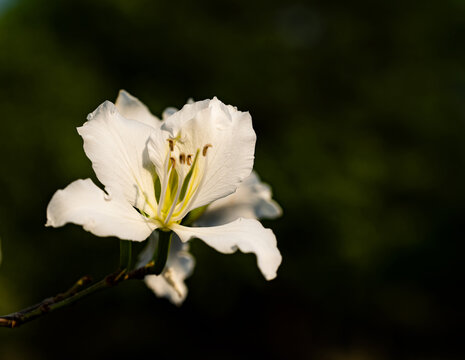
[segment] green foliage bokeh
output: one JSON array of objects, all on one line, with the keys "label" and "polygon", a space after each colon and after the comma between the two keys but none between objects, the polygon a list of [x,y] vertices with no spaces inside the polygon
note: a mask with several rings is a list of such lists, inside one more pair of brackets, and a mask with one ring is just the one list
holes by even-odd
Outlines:
[{"label": "green foliage bokeh", "polygon": [[181,309],[155,297],[142,283],[124,284],[13,331],[0,330],[0,359],[27,359],[127,357],[230,359],[241,357],[277,359],[458,359],[464,356],[459,334],[463,323],[463,221],[465,214],[465,51],[465,1],[380,2],[358,1],[190,1],[107,0],[93,1],[24,0],[0,3],[0,192],[0,233],[4,260],[0,267],[0,313],[10,313],[63,290],[85,273],[99,278],[118,266],[118,239],[96,237],[73,225],[58,229],[45,228],[45,209],[53,193],[77,178],[95,178],[75,128],[104,100],[114,100],[121,87],[143,100],[157,116],[168,106],[181,107],[189,97],[199,100],[215,96],[252,114],[257,140],[255,169],[272,188],[285,213],[278,221],[263,221],[276,232],[284,260],[277,279],[269,283],[262,278],[251,255],[222,256],[198,241],[191,246],[198,265],[188,282],[189,296]]}]

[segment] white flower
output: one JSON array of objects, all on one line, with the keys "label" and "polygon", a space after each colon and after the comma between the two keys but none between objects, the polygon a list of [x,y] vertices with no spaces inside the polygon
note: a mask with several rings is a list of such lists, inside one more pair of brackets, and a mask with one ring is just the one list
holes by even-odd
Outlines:
[{"label": "white flower", "polygon": [[[274,219],[283,213],[280,207],[271,197],[271,188],[266,184],[262,183],[256,173],[252,172],[241,184],[236,192],[224,198],[214,201],[196,221],[196,225],[205,226],[214,226],[228,223],[241,217],[253,219],[262,218]],[[191,275],[195,264],[194,257],[188,252],[190,244],[183,244],[178,237],[174,237],[172,243],[165,270],[159,275],[149,275],[144,278],[148,287],[152,289],[157,296],[168,298],[173,304],[180,305],[185,300],[188,291],[184,280]],[[157,244],[158,239],[157,234],[153,232],[146,247],[139,257],[139,264],[144,265],[150,261]]]},{"label": "white flower", "polygon": [[236,192],[224,198],[215,201],[207,208],[205,212],[196,222],[199,226],[210,226],[226,224],[239,218],[264,219],[273,219],[282,215],[282,208],[272,199],[272,194],[269,185],[261,182],[256,172],[253,171],[240,185]]},{"label": "white flower", "polygon": [[88,121],[77,130],[84,140],[84,151],[91,161],[98,180],[106,187],[104,192],[89,179],[75,181],[62,190],[56,192],[47,208],[47,225],[57,227],[70,222],[81,225],[87,230],[98,236],[115,236],[125,240],[144,241],[156,229],[163,231],[173,231],[184,244],[192,238],[198,238],[222,253],[231,253],[237,250],[256,253],[259,268],[267,280],[273,279],[282,259],[273,232],[263,227],[257,220],[240,218],[232,222],[218,226],[206,227],[188,227],[181,225],[182,219],[192,210],[234,193],[239,185],[252,171],[256,138],[249,113],[240,112],[234,107],[225,105],[216,98],[187,104],[161,122],[137,99],[122,90],[115,104],[106,101],[88,116]]}]

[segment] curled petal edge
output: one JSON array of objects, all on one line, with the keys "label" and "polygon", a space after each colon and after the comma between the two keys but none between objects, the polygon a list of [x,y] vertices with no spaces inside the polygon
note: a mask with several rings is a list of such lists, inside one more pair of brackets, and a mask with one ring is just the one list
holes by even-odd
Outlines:
[{"label": "curled petal edge", "polygon": [[238,250],[245,253],[254,253],[257,258],[257,264],[264,277],[268,280],[274,279],[277,275],[277,270],[281,263],[282,257],[277,247],[277,243],[276,238],[272,230],[264,228],[261,223],[253,219],[248,219],[240,218],[232,222],[224,225],[209,227],[187,227],[180,225],[173,225],[172,229],[179,237],[181,241],[186,242],[193,238],[198,238],[219,252],[227,254],[233,253]]}]

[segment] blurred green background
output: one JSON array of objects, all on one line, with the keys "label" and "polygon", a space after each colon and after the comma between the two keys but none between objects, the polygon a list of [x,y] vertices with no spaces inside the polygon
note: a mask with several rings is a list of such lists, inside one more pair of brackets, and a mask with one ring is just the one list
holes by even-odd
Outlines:
[{"label": "blurred green background", "polygon": [[114,100],[121,87],[143,100],[157,116],[168,106],[181,107],[190,96],[198,100],[216,96],[226,103],[251,112],[258,137],[255,167],[263,180],[273,185],[274,195],[285,211],[282,219],[263,222],[275,231],[284,260],[277,279],[268,283],[262,277],[251,254],[221,255],[197,240],[191,248],[198,262],[193,276],[187,280],[190,293],[181,309],[155,297],[141,282],[131,282],[106,291],[15,330],[0,329],[0,359],[90,359],[94,358],[307,359],[340,360],[403,359],[463,359],[464,314],[463,277],[465,186],[465,2],[461,0],[396,2],[348,1],[251,1],[47,0],[0,0],[0,232],[4,259],[0,269],[0,313],[10,313],[64,290],[85,273],[98,278],[117,267],[119,245],[116,238],[98,238],[73,225],[58,229],[45,228],[45,209],[53,193],[78,178],[95,178],[75,128],[104,100]]}]

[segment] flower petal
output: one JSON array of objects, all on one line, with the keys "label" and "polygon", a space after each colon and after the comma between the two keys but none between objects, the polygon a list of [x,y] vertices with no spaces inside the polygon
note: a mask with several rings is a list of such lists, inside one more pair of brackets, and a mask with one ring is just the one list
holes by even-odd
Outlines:
[{"label": "flower petal", "polygon": [[52,198],[47,208],[47,222],[46,226],[59,227],[68,223],[72,223],[82,225],[84,229],[98,236],[115,236],[123,239],[137,241],[143,241],[149,236],[156,226],[141,215],[128,203],[124,199],[118,198],[111,198],[93,183],[91,179],[75,181],[62,190],[58,190]]},{"label": "flower petal", "polygon": [[[170,251],[165,269],[160,275],[149,275],[145,277],[145,282],[150,289],[159,297],[166,297],[174,304],[181,305],[187,295],[188,290],[184,282],[185,279],[191,275],[195,264],[195,260],[189,252],[189,245],[182,243],[177,236],[173,236],[171,244]],[[148,244],[141,254],[139,263],[143,263],[152,258],[158,239],[158,232],[153,232],[149,239]]]},{"label": "flower petal", "polygon": [[128,119],[134,120],[138,121],[155,128],[159,128],[161,125],[161,121],[157,117],[153,115],[147,107],[137,98],[133,96],[124,90],[120,90],[115,105],[121,115]]},{"label": "flower petal", "polygon": [[198,226],[212,226],[225,224],[235,220],[241,217],[245,218],[258,219],[265,218],[272,219],[281,216],[282,210],[278,203],[273,200],[270,186],[260,181],[256,172],[252,172],[250,176],[245,179],[240,185],[236,192],[224,198],[215,201],[207,207],[205,212],[196,223]]},{"label": "flower petal", "polygon": [[[256,138],[249,113],[240,112],[234,107],[225,105],[216,98],[212,100],[205,100],[186,105],[179,111],[165,119],[161,128],[162,132],[154,133],[148,145],[150,157],[157,168],[157,173],[162,176],[165,163],[170,157],[177,159],[184,155],[194,157],[198,154],[199,160],[197,164],[201,170],[202,178],[195,196],[189,206],[190,210],[210,203],[234,192],[241,181],[249,175],[253,166],[255,142]],[[189,165],[180,161],[176,163],[176,170],[183,176],[189,171]],[[168,158],[165,154],[169,139],[173,139],[172,153]]]},{"label": "flower petal", "polygon": [[92,166],[99,180],[104,186],[108,194],[124,197],[130,204],[149,215],[154,215],[156,204],[154,189],[154,168],[148,156],[146,144],[151,133],[154,129],[141,122],[127,119],[120,114],[111,102],[106,101],[88,116],[88,120],[82,127],[78,128],[78,133],[83,137],[85,153],[92,162]]},{"label": "flower petal", "polygon": [[144,266],[149,263],[152,259],[156,248],[157,246],[158,238],[158,234],[155,230],[148,238],[143,249],[138,255],[136,264],[136,268],[139,268]]},{"label": "flower petal", "polygon": [[235,252],[238,249],[245,253],[255,253],[257,257],[257,263],[259,268],[266,279],[270,280],[276,277],[276,272],[281,262],[282,258],[277,246],[276,238],[274,234],[270,229],[265,229],[257,220],[240,218],[233,222],[225,225],[210,227],[187,227],[179,225],[173,225],[172,229],[180,238],[184,243],[193,238],[199,238],[219,252],[227,254]]}]

